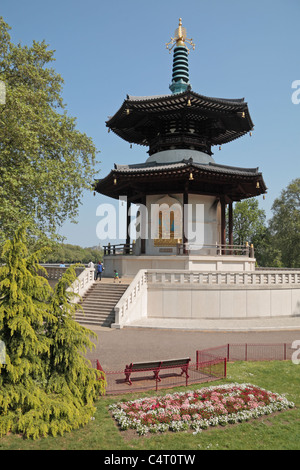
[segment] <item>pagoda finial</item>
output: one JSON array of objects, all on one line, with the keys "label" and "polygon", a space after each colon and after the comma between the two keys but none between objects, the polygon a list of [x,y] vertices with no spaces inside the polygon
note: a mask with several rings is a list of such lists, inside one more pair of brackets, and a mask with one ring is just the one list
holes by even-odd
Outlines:
[{"label": "pagoda finial", "polygon": [[[183,19],[179,18],[179,25],[175,32],[174,37],[175,38],[171,37],[170,43],[166,43],[166,48],[169,50],[170,54],[172,50],[175,46],[184,46],[187,50],[189,54],[189,52],[192,47],[193,51],[195,48],[195,44],[194,44],[192,39],[188,39],[186,36],[186,30],[182,25],[182,20]],[[187,45],[187,42],[191,47],[190,49]]]},{"label": "pagoda finial", "polygon": [[175,37],[171,39],[170,43],[165,44],[170,53],[174,48],[173,65],[172,82],[169,88],[173,94],[178,93],[184,92],[190,87],[189,78],[188,55],[190,50],[187,45],[187,42],[195,50],[195,44],[191,41],[193,40],[186,37],[186,31],[184,27],[182,27],[182,21],[180,17],[179,21],[179,25],[175,32]]}]

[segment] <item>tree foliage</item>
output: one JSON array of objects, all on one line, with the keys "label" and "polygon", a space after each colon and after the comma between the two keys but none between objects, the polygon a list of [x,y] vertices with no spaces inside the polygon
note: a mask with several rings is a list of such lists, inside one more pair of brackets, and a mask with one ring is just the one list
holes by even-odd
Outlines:
[{"label": "tree foliage", "polygon": [[46,255],[44,259],[45,263],[58,263],[63,262],[68,264],[75,263],[79,263],[86,264],[91,261],[96,263],[103,258],[103,250],[96,247],[85,248],[75,245],[68,244],[62,243],[64,244],[56,244]]},{"label": "tree foliage", "polygon": [[53,315],[46,324],[46,336],[50,341],[50,353],[44,359],[48,369],[48,378],[46,390],[48,394],[59,394],[71,408],[68,425],[71,429],[87,423],[95,411],[93,404],[99,393],[103,391],[103,380],[95,381],[95,370],[88,368],[84,355],[88,349],[92,349],[94,344],[89,337],[97,337],[92,331],[88,330],[74,320],[74,315],[79,306],[72,302],[73,293],[67,291],[76,279],[75,267],[71,266],[65,273],[56,285],[51,300],[51,311]]},{"label": "tree foliage", "polygon": [[0,436],[11,431],[21,433],[28,437],[36,438],[41,436],[61,434],[84,424],[92,417],[94,411],[93,402],[100,393],[104,393],[105,379],[99,381],[100,373],[90,368],[90,364],[84,358],[83,353],[93,345],[90,338],[95,334],[85,328],[77,324],[73,318],[73,314],[76,307],[70,303],[70,295],[67,290],[76,276],[73,266],[67,270],[53,292],[45,278],[39,275],[41,267],[38,263],[40,252],[28,256],[26,244],[26,230],[21,226],[13,239],[6,242],[3,252],[5,263],[0,269],[0,340],[6,345],[5,363],[0,365]]},{"label": "tree foliage", "polygon": [[286,189],[282,190],[280,197],[275,200],[272,207],[273,216],[270,222],[270,228],[274,247],[281,252],[282,262],[283,266],[293,268],[300,267],[300,178],[297,178],[290,183]]},{"label": "tree foliage", "polygon": [[259,209],[257,200],[251,199],[236,203],[233,212],[233,220],[234,244],[243,244],[247,241],[254,244],[256,260],[259,266],[270,267],[300,268],[300,177],[290,183],[286,188],[282,190],[280,197],[276,198],[272,206],[273,214],[267,224],[264,210]]},{"label": "tree foliage", "polygon": [[256,237],[256,240],[264,231],[266,218],[265,213],[262,209],[259,209],[258,200],[254,198],[250,198],[236,203],[234,207],[233,214],[233,224],[234,244],[239,245],[245,245],[247,241],[250,245]]},{"label": "tree foliage", "polygon": [[61,96],[63,83],[63,78],[48,65],[54,61],[54,51],[49,50],[45,41],[39,42],[33,41],[31,46],[14,45],[11,41],[8,26],[0,16],[0,79],[4,82],[6,89],[6,103],[0,107],[0,237],[11,236],[19,223],[25,220],[30,220],[31,230],[38,229],[40,234],[54,234],[57,228],[67,219],[75,221],[83,190],[91,188],[95,173],[96,149],[91,139],[76,129],[76,119],[68,116]]}]

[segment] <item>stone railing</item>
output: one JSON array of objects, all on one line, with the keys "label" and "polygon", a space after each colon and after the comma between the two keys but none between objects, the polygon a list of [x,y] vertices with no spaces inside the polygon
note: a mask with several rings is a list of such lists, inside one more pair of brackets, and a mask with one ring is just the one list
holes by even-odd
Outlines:
[{"label": "stone railing", "polygon": [[146,275],[148,284],[173,284],[182,285],[187,284],[229,286],[240,286],[244,285],[251,286],[272,286],[296,285],[300,288],[300,270],[296,271],[292,270],[279,270],[271,271],[264,270],[260,271],[226,272],[201,272],[187,271],[147,270]]},{"label": "stone railing", "polygon": [[114,309],[115,313],[115,323],[112,324],[112,328],[122,328],[129,320],[132,321],[138,318],[147,317],[147,281],[146,270],[140,270],[136,275],[130,285],[121,298],[117,304]]},{"label": "stone railing", "polygon": [[[41,264],[41,266],[45,268],[47,272],[47,276],[45,276],[43,272],[41,275],[45,277],[50,281],[58,281],[62,276],[70,265],[66,265],[63,267],[57,264]],[[78,276],[85,270],[85,266],[79,266],[75,268],[76,275]]]},{"label": "stone railing", "polygon": [[[76,275],[77,277],[72,286],[67,290],[74,292],[76,295],[73,300],[76,304],[80,299],[86,292],[91,286],[94,282],[94,268],[87,268],[83,266],[79,266],[75,268]],[[41,274],[47,278],[50,285],[54,287],[55,285],[66,271],[69,265],[66,265],[66,267],[61,267],[58,265],[48,265],[44,264],[43,266],[47,272],[47,276],[42,273]]]},{"label": "stone railing", "polygon": [[95,271],[94,268],[86,268],[82,271],[69,289],[70,291],[74,292],[75,296],[73,302],[76,304],[92,285],[95,281],[94,275]]}]

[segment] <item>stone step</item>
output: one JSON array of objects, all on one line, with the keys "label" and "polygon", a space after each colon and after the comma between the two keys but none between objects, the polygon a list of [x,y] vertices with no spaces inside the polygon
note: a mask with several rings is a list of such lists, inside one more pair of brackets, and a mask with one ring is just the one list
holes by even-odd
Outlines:
[{"label": "stone step", "polygon": [[117,301],[122,297],[122,295],[107,299],[105,298],[99,298],[95,299],[95,298],[90,299],[86,299],[80,303],[83,305],[92,304],[96,306],[96,305],[113,304]]},{"label": "stone step", "polygon": [[113,316],[99,317],[92,316],[90,317],[84,317],[76,318],[76,321],[82,325],[91,326],[95,326],[110,327],[113,322],[114,324],[114,314]]},{"label": "stone step", "polygon": [[125,293],[123,292],[118,292],[120,293],[115,292],[112,294],[105,293],[96,295],[91,292],[90,295],[85,296],[82,300],[82,302],[84,302],[88,300],[92,300],[96,301],[101,300],[106,300],[110,301],[111,300],[118,299]]},{"label": "stone step", "polygon": [[108,300],[108,301],[116,299],[123,295],[123,292],[119,293],[109,294],[94,295],[92,292],[90,295],[86,296],[82,299],[82,302],[89,300],[97,301],[100,300]]},{"label": "stone step", "polygon": [[83,313],[75,315],[77,316],[77,319],[88,321],[103,321],[107,319],[109,317],[114,317],[114,313],[112,312],[108,313],[110,314],[92,313],[85,312]]},{"label": "stone step", "polygon": [[88,314],[84,315],[76,316],[76,321],[81,324],[93,325],[104,326],[109,326],[114,322],[115,318],[114,314],[102,315],[90,314]]},{"label": "stone step", "polygon": [[111,298],[113,297],[122,295],[126,290],[128,288],[126,288],[122,290],[91,290],[86,293],[83,297],[83,301],[84,300],[87,298],[94,298],[92,297],[99,298],[105,298],[103,297]]},{"label": "stone step", "polygon": [[115,321],[114,308],[128,287],[129,283],[123,284],[116,284],[112,282],[108,282],[96,281],[82,298],[80,304],[83,310],[79,309],[75,314],[75,318],[78,323],[85,325],[93,325],[106,326],[110,327],[113,322]]},{"label": "stone step", "polygon": [[102,315],[106,316],[114,312],[113,308],[109,308],[111,309],[102,309],[97,311],[94,309],[85,309],[82,311],[84,312],[76,313],[76,317],[78,317],[80,315],[86,316],[87,315],[92,315],[96,316],[98,315]]},{"label": "stone step", "polygon": [[112,305],[114,306],[118,301],[120,297],[115,297],[110,300],[106,299],[92,300],[94,299],[87,299],[83,302],[80,304],[84,307],[92,306],[96,308],[101,305],[105,306],[106,305]]}]

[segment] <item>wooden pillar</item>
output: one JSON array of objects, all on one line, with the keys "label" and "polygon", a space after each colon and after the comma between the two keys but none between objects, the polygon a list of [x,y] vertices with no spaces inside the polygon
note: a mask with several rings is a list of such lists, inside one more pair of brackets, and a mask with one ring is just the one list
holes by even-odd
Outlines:
[{"label": "wooden pillar", "polygon": [[226,207],[225,198],[223,197],[221,197],[221,243],[222,247],[221,252],[223,254],[225,254],[225,247],[224,247],[226,243]]},{"label": "wooden pillar", "polygon": [[188,251],[185,246],[185,243],[187,243],[187,234],[188,220],[186,220],[188,216],[187,203],[188,205],[188,185],[185,185],[184,191],[183,194],[183,202],[182,221],[182,234],[183,250],[183,254],[187,254]]},{"label": "wooden pillar", "polygon": [[126,227],[127,225],[126,232],[126,246],[125,253],[128,254],[130,253],[130,246],[129,248],[130,242],[130,235],[129,230],[131,215],[130,217],[131,202],[129,201],[127,201],[127,220]]},{"label": "wooden pillar", "polygon": [[[229,244],[232,248],[233,244],[233,205],[231,201],[229,204]],[[230,254],[234,253],[233,252],[231,247],[230,250]]]},{"label": "wooden pillar", "polygon": [[146,252],[146,243],[148,224],[147,218],[146,201],[146,197],[145,195],[142,199],[142,206],[140,214],[140,226],[141,246],[141,254],[145,254]]}]

